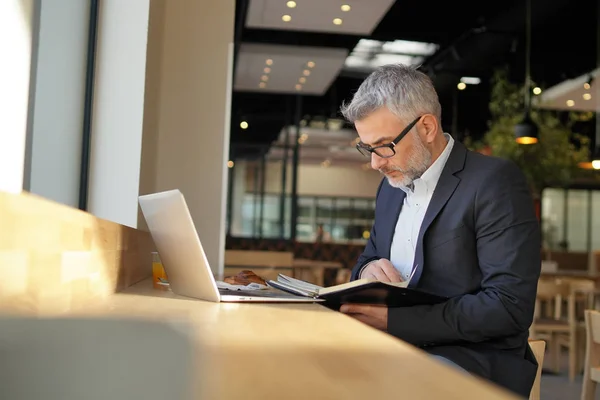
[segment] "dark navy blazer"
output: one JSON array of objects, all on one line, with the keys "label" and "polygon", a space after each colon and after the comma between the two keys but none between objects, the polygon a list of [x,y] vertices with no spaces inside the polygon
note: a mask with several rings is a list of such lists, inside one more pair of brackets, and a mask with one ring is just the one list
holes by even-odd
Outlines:
[{"label": "dark navy blazer", "polygon": [[[455,142],[432,197],[420,229],[413,266],[415,271],[409,287],[449,297],[449,301],[439,305],[391,308],[388,314],[388,333],[432,353],[445,357],[472,372],[528,398],[538,365],[527,344],[528,330],[532,322],[536,292],[541,266],[541,234],[531,195],[522,171],[513,162],[468,151],[461,143]],[[375,219],[370,238],[353,271],[352,279],[356,279],[360,270],[368,261],[379,258],[389,259],[394,231],[405,196],[404,190],[391,187],[384,177],[377,193]]]}]

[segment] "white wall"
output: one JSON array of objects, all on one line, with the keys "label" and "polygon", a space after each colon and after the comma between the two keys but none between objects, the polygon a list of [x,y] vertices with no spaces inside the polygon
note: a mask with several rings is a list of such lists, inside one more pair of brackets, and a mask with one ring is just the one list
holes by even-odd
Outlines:
[{"label": "white wall", "polygon": [[[380,173],[371,169],[365,170],[358,166],[332,166],[325,168],[318,165],[300,165],[298,171],[298,195],[352,197],[365,197],[374,198],[382,177]],[[266,170],[267,179],[265,192],[270,193],[281,193],[281,162],[268,162]],[[247,178],[246,191],[253,191],[253,168],[247,168],[246,176]],[[292,174],[291,163],[287,169],[287,192],[291,194]]]},{"label": "white wall", "polygon": [[[161,65],[164,29],[165,0],[151,0],[150,5],[145,83],[144,113],[140,177],[139,188],[139,194],[143,195],[156,192],[158,146],[160,94]],[[138,214],[138,228],[148,230],[147,225],[140,208]]]},{"label": "white wall", "polygon": [[94,215],[128,226],[137,227],[139,183],[144,105],[145,76],[149,10],[149,0],[105,0],[100,2],[95,79],[89,185],[89,195],[88,210]]},{"label": "white wall", "polygon": [[78,206],[85,82],[85,76],[87,60],[87,39],[90,7],[87,1],[57,0],[42,0],[41,4],[37,53],[35,87],[33,99],[31,164],[28,190],[42,196],[74,207]]},{"label": "white wall", "polygon": [[29,99],[29,91],[32,45],[32,24],[34,8],[34,0],[0,0],[0,53],[1,57],[0,68],[0,191],[20,192],[23,187],[23,180]]},{"label": "white wall", "polygon": [[[145,120],[150,124],[155,123],[158,128],[158,140],[156,146],[155,166],[151,165],[152,143],[145,140],[145,145],[149,147],[142,174],[145,184],[152,185],[151,177],[145,175],[154,169],[156,175],[154,190],[159,191],[179,188],[185,197],[211,266],[216,273],[220,273],[224,258],[227,179],[227,165],[229,146],[229,127],[235,8],[234,0],[169,1],[152,2],[152,11],[164,6],[164,16],[161,35],[150,32],[149,49],[158,44],[154,42],[160,36],[161,51],[159,72],[161,86],[151,89],[159,92],[157,105],[149,104],[146,113],[154,109],[157,113],[156,121],[151,118]],[[152,127],[146,125],[145,134],[152,135]]]}]

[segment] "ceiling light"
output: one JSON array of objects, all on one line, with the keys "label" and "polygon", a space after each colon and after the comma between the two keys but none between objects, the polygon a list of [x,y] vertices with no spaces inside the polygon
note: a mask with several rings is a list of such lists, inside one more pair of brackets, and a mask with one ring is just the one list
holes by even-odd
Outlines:
[{"label": "ceiling light", "polygon": [[573,107],[575,104],[575,102],[574,101],[569,99],[569,100],[566,101],[566,105],[569,107]]},{"label": "ceiling light", "polygon": [[401,40],[389,41],[387,42],[361,38],[345,61],[345,67],[349,69],[354,69],[363,70],[367,72],[383,65],[390,64],[398,64],[398,63],[415,66],[423,63],[425,57],[432,55],[441,47],[436,43],[417,42]]},{"label": "ceiling light", "polygon": [[287,7],[291,8],[295,8],[297,4],[296,3],[295,1],[289,1],[286,3]]},{"label": "ceiling light", "polygon": [[261,78],[261,80],[265,82],[268,81],[269,77],[267,75],[263,75]]},{"label": "ceiling light", "polygon": [[480,84],[481,80],[479,77],[461,77],[460,81],[463,83],[467,84],[476,85]]},{"label": "ceiling light", "polygon": [[247,129],[249,125],[247,121],[242,121],[240,124],[241,129]]},{"label": "ceiling light", "polygon": [[311,70],[306,70],[306,69],[303,71],[303,75],[308,76],[309,76],[311,72],[309,71]]},{"label": "ceiling light", "polygon": [[537,125],[532,121],[529,111],[527,111],[523,119],[520,123],[515,126],[515,141],[519,144],[526,145],[530,145],[538,143],[539,134],[539,130]]},{"label": "ceiling light", "polygon": [[234,162],[230,160],[227,162],[228,169],[229,168],[233,168],[234,166]]},{"label": "ceiling light", "polygon": [[296,84],[295,87],[295,89],[299,91],[300,90],[302,89],[302,85],[300,84]]},{"label": "ceiling light", "polygon": [[284,22],[288,22],[292,20],[290,19],[292,19],[290,15],[284,15],[283,14],[282,19]]},{"label": "ceiling light", "polygon": [[591,87],[590,83],[586,82],[585,84],[584,82],[584,89],[589,90]]},{"label": "ceiling light", "polygon": [[464,90],[466,88],[466,84],[463,82],[459,82],[457,86],[458,89],[460,90]]},{"label": "ceiling light", "polygon": [[589,93],[584,93],[583,95],[583,99],[586,100],[590,100],[592,97],[593,96]]},{"label": "ceiling light", "polygon": [[316,62],[310,61],[307,64],[307,66],[310,68],[314,68],[316,64],[314,63]]},{"label": "ceiling light", "polygon": [[267,59],[265,63],[267,64],[265,65],[269,65],[269,66],[273,64],[273,60],[271,59]]},{"label": "ceiling light", "polygon": [[265,74],[267,74],[271,72],[271,68],[269,67],[265,67],[263,71],[264,71]]},{"label": "ceiling light", "polygon": [[538,87],[536,87],[533,89],[533,93],[536,95],[540,95],[542,93],[542,89]]},{"label": "ceiling light", "polygon": [[304,77],[300,77],[299,80],[300,83],[304,83],[306,82],[306,78]]},{"label": "ceiling light", "polygon": [[333,20],[333,24],[337,25],[341,25],[343,22],[341,18],[336,18]]},{"label": "ceiling light", "polygon": [[341,10],[345,12],[347,12],[351,10],[351,6],[349,5],[345,4],[341,6]]},{"label": "ceiling light", "polygon": [[265,88],[267,86],[265,82],[260,82],[259,87],[261,88]]}]

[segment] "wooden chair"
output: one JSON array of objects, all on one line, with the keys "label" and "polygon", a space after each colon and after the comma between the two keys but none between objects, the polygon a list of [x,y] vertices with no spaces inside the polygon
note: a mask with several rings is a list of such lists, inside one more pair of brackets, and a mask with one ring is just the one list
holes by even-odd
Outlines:
[{"label": "wooden chair", "polygon": [[[569,311],[573,314],[575,328],[574,333],[575,337],[574,350],[574,361],[570,362],[569,369],[570,376],[583,372],[586,343],[586,331],[585,318],[584,314],[586,309],[594,309],[594,305],[596,293],[596,282],[590,279],[562,277],[558,281],[567,283],[569,286],[569,294],[572,299],[573,305],[573,310]],[[558,335],[559,348],[566,347],[571,355],[572,353],[570,348],[571,342],[569,337],[565,335]],[[567,300],[567,308],[570,306]]]},{"label": "wooden chair", "polygon": [[541,378],[545,351],[546,345],[545,341],[541,340],[530,340],[529,345],[535,357],[538,364],[538,367],[535,380],[530,393],[529,400],[540,400]]},{"label": "wooden chair", "polygon": [[600,312],[593,310],[585,310],[585,314],[586,334],[587,334],[583,381],[581,399],[584,400],[590,400],[595,399],[595,395],[597,382],[600,382]]},{"label": "wooden chair", "polygon": [[[557,374],[560,370],[560,353],[561,345],[566,344],[569,349],[569,365],[570,363],[569,375],[570,381],[574,380],[577,360],[576,333],[577,329],[574,310],[574,297],[570,295],[570,288],[568,283],[553,279],[540,279],[537,292],[534,319],[533,323],[530,328],[530,339],[535,340],[545,340],[549,347],[552,364],[552,369]],[[562,306],[565,298],[567,303],[566,319],[563,315]]]}]

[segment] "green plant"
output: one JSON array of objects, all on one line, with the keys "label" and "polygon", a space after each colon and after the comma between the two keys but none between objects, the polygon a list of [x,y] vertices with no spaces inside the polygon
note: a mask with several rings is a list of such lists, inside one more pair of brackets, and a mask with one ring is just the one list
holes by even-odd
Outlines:
[{"label": "green plant", "polygon": [[576,179],[593,176],[593,172],[579,168],[580,163],[589,161],[589,138],[572,132],[573,122],[587,117],[581,113],[570,113],[569,122],[565,124],[560,120],[556,111],[532,108],[531,118],[539,126],[539,140],[537,144],[523,145],[516,143],[514,136],[514,127],[522,120],[524,113],[524,87],[510,82],[508,78],[508,70],[504,68],[496,71],[493,77],[491,96],[489,107],[491,115],[487,131],[480,142],[467,141],[467,146],[476,150],[486,147],[490,149],[492,155],[512,160],[522,169],[530,185],[532,193],[537,197],[545,186],[564,186]]}]

